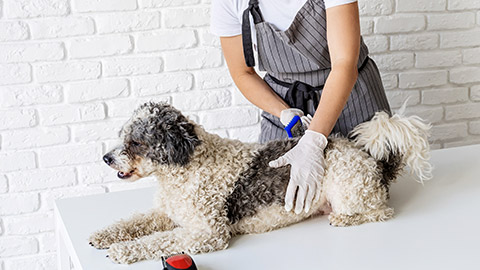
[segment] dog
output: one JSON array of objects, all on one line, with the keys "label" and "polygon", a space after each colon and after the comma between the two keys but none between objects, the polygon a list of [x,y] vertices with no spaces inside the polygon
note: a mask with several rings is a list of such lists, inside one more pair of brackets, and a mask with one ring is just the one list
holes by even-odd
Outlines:
[{"label": "dog", "polygon": [[149,102],[139,107],[121,130],[120,137],[123,143],[106,154],[103,158],[106,163],[118,172],[118,177],[128,181],[134,181],[149,176],[154,176],[159,180],[153,208],[146,213],[140,213],[93,233],[89,239],[91,245],[99,249],[108,249],[108,257],[116,263],[129,264],[142,260],[160,260],[162,256],[184,251],[191,254],[205,253],[227,248],[231,238],[236,235],[268,232],[322,214],[327,214],[332,226],[350,226],[370,222],[385,221],[393,217],[394,210],[388,206],[389,186],[408,166],[411,172],[416,174],[419,182],[430,179],[432,168],[429,162],[429,147],[428,138],[430,126],[415,116],[406,117],[398,114],[391,116],[384,112],[379,112],[369,121],[361,124],[352,131],[350,139],[338,136],[330,136],[325,151],[325,172],[318,200],[313,203],[310,211],[297,214],[284,209],[284,197],[289,179],[290,167],[270,168],[268,162],[276,159],[296,145],[298,138],[272,141],[265,144],[246,143],[209,133],[169,104]]}]

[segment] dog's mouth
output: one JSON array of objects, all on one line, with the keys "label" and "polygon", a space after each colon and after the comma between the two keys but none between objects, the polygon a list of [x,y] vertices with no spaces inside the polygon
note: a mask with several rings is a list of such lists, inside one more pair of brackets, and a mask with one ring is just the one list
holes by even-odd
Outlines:
[{"label": "dog's mouth", "polygon": [[132,170],[129,172],[118,171],[117,176],[119,177],[117,178],[123,179],[127,179],[131,177],[135,171],[136,170]]}]

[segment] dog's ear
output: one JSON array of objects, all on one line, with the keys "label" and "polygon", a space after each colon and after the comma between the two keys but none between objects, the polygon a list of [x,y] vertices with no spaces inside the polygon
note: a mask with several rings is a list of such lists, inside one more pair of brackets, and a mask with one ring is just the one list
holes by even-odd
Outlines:
[{"label": "dog's ear", "polygon": [[188,121],[186,117],[173,107],[167,104],[161,103],[151,103],[147,105],[148,107],[150,116],[146,124],[146,134],[144,134],[148,139],[148,144],[153,146],[148,152],[146,156],[164,164],[186,165],[190,160],[196,146],[200,144],[200,140],[195,132],[194,124]]},{"label": "dog's ear", "polygon": [[163,148],[165,152],[165,156],[168,164],[174,164],[182,166],[188,164],[196,146],[200,144],[200,141],[195,132],[193,124],[186,121],[183,121],[170,126],[164,135]]}]

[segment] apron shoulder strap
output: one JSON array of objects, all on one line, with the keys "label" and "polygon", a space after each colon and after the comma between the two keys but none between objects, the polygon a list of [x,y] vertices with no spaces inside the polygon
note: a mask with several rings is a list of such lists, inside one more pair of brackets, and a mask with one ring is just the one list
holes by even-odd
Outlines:
[{"label": "apron shoulder strap", "polygon": [[253,50],[252,41],[252,35],[249,16],[251,13],[255,24],[263,22],[263,17],[259,9],[258,0],[250,0],[248,8],[244,11],[242,21],[242,38],[244,54],[245,59],[247,67],[251,67],[255,66],[254,54]]}]

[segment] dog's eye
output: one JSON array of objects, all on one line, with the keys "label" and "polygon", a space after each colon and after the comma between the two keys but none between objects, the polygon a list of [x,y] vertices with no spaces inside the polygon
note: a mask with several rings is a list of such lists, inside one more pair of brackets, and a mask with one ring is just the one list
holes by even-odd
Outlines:
[{"label": "dog's eye", "polygon": [[133,141],[130,143],[134,146],[140,146],[141,144],[139,142]]}]

